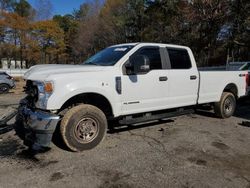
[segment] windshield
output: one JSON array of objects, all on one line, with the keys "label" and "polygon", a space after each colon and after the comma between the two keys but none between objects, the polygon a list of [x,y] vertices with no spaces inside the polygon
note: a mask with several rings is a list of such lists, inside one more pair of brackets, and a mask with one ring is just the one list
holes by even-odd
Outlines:
[{"label": "windshield", "polygon": [[114,65],[127,53],[135,46],[133,45],[121,45],[123,46],[109,47],[99,52],[93,56],[91,57],[82,64],[89,65],[95,65],[106,66],[110,66]]}]

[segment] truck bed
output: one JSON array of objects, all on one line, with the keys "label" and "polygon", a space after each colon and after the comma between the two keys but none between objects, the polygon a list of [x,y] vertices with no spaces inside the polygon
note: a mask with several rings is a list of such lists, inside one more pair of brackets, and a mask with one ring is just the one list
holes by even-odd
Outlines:
[{"label": "truck bed", "polygon": [[230,85],[232,86],[236,86],[237,90],[238,96],[239,97],[246,95],[246,79],[244,75],[248,73],[245,71],[236,71],[208,70],[201,70],[203,71],[199,71],[200,77],[200,83],[199,90],[198,103],[200,104],[213,102],[218,101],[220,101],[221,94],[225,88],[225,87]]}]

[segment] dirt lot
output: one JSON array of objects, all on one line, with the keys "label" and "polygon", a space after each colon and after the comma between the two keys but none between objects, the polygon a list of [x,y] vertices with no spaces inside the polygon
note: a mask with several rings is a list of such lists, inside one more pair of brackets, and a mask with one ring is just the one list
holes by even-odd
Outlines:
[{"label": "dirt lot", "polygon": [[[80,153],[74,153],[60,149],[54,145],[49,152],[37,155],[32,157],[25,152],[26,149],[15,135],[13,131],[0,135],[0,177],[1,187],[106,187],[184,187],[237,187],[250,188],[250,127],[241,126],[242,121],[250,120],[250,100],[247,99],[241,102],[235,116],[229,119],[223,120],[215,118],[212,113],[203,113],[175,118],[167,121],[122,128],[112,133],[108,133],[104,142],[94,149]],[[0,96],[0,112],[3,113],[9,105],[16,105],[23,95],[13,93]]]}]

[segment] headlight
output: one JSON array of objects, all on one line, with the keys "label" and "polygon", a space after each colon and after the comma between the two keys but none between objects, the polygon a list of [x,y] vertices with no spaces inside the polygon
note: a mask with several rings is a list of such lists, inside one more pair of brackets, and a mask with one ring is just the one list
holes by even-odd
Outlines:
[{"label": "headlight", "polygon": [[36,102],[36,106],[37,108],[46,109],[48,98],[52,95],[54,87],[53,89],[53,82],[51,81],[47,81],[45,82],[36,82],[37,87],[38,91],[38,101]]}]

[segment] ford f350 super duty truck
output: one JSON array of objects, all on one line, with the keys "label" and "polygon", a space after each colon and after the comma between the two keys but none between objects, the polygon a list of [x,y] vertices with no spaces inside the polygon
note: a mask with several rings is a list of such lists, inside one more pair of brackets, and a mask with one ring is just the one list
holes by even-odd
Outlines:
[{"label": "ford f350 super duty truck", "polygon": [[16,132],[23,139],[25,144],[33,148],[48,147],[55,130],[59,131],[63,141],[70,150],[79,151],[90,149],[98,145],[104,138],[108,125],[108,120],[118,120],[120,124],[133,124],[141,122],[166,118],[189,113],[191,109],[203,104],[209,104],[214,107],[215,114],[221,118],[227,118],[233,115],[236,107],[236,100],[245,95],[248,82],[248,75],[246,71],[198,71],[192,51],[187,47],[174,45],[150,43],[131,43],[112,46],[101,51],[80,65],[39,65],[31,67],[24,76],[27,83],[25,89],[27,95],[20,103],[16,126]]}]

